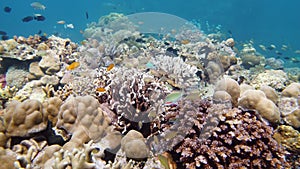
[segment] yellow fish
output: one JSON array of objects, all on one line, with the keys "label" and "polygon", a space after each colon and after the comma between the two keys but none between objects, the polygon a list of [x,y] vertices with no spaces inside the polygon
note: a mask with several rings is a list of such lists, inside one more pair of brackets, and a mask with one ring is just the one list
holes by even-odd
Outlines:
[{"label": "yellow fish", "polygon": [[107,90],[105,88],[101,87],[100,87],[96,89],[96,91],[101,92],[105,92]]},{"label": "yellow fish", "polygon": [[112,63],[108,65],[107,70],[108,71],[112,70],[113,69],[115,65]]},{"label": "yellow fish", "polygon": [[81,65],[80,64],[79,62],[74,62],[72,63],[65,68],[68,70],[73,70]]}]

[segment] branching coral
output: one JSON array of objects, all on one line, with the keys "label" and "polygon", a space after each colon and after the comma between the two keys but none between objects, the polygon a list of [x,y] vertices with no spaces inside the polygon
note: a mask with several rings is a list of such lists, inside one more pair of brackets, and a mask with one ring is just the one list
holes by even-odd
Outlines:
[{"label": "branching coral", "polygon": [[181,163],[182,167],[193,168],[199,167],[204,168],[280,168],[290,167],[284,157],[286,153],[272,137],[273,132],[272,128],[268,126],[257,118],[254,112],[247,112],[236,109],[231,109],[224,113],[218,125],[212,132],[212,136],[203,141],[198,137],[202,128],[200,124],[193,127],[194,132],[190,132],[188,136],[175,148],[173,153],[179,153],[175,155]]}]

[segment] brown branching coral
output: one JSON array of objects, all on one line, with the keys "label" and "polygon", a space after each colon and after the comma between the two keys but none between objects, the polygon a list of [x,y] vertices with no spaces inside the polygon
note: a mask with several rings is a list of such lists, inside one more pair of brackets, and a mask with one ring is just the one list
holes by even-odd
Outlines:
[{"label": "brown branching coral", "polygon": [[[173,151],[174,155],[180,163],[182,167],[193,168],[285,168],[290,167],[284,157],[286,153],[283,148],[279,146],[277,142],[272,137],[273,132],[272,128],[268,126],[257,118],[254,112],[248,111],[241,111],[237,109],[230,109],[221,116],[220,121],[216,128],[212,132],[212,136],[205,140],[198,137],[202,129],[200,124],[193,127],[194,131],[189,133],[189,134]],[[204,116],[202,114],[202,121]]]}]

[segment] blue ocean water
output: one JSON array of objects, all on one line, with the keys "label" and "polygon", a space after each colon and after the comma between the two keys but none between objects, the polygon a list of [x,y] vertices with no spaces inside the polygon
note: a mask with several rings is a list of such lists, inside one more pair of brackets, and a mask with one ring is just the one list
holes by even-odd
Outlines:
[{"label": "blue ocean water", "polygon": [[[80,42],[83,38],[79,30],[84,30],[87,24],[93,22],[97,22],[99,18],[112,12],[124,13],[125,15],[143,12],[161,12],[171,14],[189,20],[200,22],[202,31],[207,32],[216,27],[228,35],[234,37],[237,42],[246,42],[252,40],[256,46],[262,44],[266,46],[273,44],[279,47],[283,45],[287,45],[289,50],[282,52],[285,57],[293,57],[300,58],[299,54],[293,52],[300,49],[300,24],[299,19],[300,15],[299,11],[300,1],[294,0],[287,1],[269,0],[262,1],[258,0],[245,1],[235,0],[219,1],[221,0],[191,0],[187,1],[177,0],[168,1],[152,0],[145,1],[137,0],[88,0],[84,1],[74,0],[66,0],[62,1],[56,0],[42,0],[38,1],[46,6],[46,10],[39,10],[33,9],[30,5],[34,0],[1,0],[0,5],[1,9],[0,16],[1,23],[0,30],[7,32],[8,36],[19,35],[26,36],[35,34],[41,31],[48,35],[55,34],[64,37],[68,37],[74,41]],[[41,14],[46,17],[45,21],[39,21],[22,22],[22,18],[35,14]],[[74,29],[65,29],[63,25],[56,24],[58,20],[63,20],[74,25]],[[13,9],[8,13],[2,9],[7,6]],[[268,57],[273,57],[274,53],[262,53]]]}]

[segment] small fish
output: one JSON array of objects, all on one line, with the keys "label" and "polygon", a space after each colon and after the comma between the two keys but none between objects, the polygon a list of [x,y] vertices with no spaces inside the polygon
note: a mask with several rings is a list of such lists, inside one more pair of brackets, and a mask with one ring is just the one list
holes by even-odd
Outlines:
[{"label": "small fish", "polygon": [[42,30],[39,30],[37,33],[39,36],[42,32]]},{"label": "small fish", "polygon": [[98,92],[106,92],[106,89],[102,87],[100,87],[95,90]]},{"label": "small fish", "polygon": [[290,59],[292,60],[291,61],[294,63],[299,63],[300,61],[300,60],[294,57]]},{"label": "small fish", "polygon": [[90,18],[89,17],[89,15],[87,11],[85,13],[86,19]]},{"label": "small fish", "polygon": [[65,21],[63,20],[59,20],[61,21],[57,21],[57,24],[61,24],[61,25],[65,24]]},{"label": "small fish", "polygon": [[190,43],[190,40],[186,39],[182,40],[181,39],[181,44],[184,44],[185,45]]},{"label": "small fish", "polygon": [[11,12],[12,8],[11,8],[7,6],[5,7],[4,8],[4,12],[9,13]]},{"label": "small fish", "polygon": [[29,22],[33,20],[34,18],[31,16],[27,16],[23,18],[22,21],[25,22]]},{"label": "small fish", "polygon": [[282,53],[278,51],[276,51],[274,52],[278,55],[282,55]]},{"label": "small fish", "polygon": [[74,25],[72,24],[65,24],[64,26],[65,30],[67,28],[74,29]]},{"label": "small fish", "polygon": [[168,152],[164,152],[164,153],[158,155],[158,158],[160,162],[165,169],[176,169],[177,167],[177,166],[172,157]]},{"label": "small fish", "polygon": [[295,50],[294,53],[296,54],[300,54],[300,50]]},{"label": "small fish", "polygon": [[44,21],[46,18],[40,14],[35,14],[34,19],[38,21]]},{"label": "small fish", "polygon": [[175,103],[179,100],[180,100],[183,94],[183,92],[179,91],[175,91],[167,95],[165,99],[165,103],[172,102],[170,103]]},{"label": "small fish", "polygon": [[4,40],[8,40],[9,38],[10,37],[6,35],[2,35],[1,39]]},{"label": "small fish", "polygon": [[268,47],[267,48],[268,50],[272,50],[276,48],[277,47],[273,44],[272,44]]},{"label": "small fish", "polygon": [[0,35],[6,35],[8,34],[4,31],[0,31]]},{"label": "small fish", "polygon": [[111,71],[114,67],[115,65],[112,63],[108,65],[106,70],[109,71]]},{"label": "small fish", "polygon": [[259,45],[260,48],[264,51],[266,51],[266,47],[263,45]]},{"label": "small fish", "polygon": [[44,5],[39,2],[34,2],[29,5],[35,9],[41,10],[45,10],[46,8]]},{"label": "small fish", "polygon": [[80,66],[80,63],[78,62],[74,62],[72,63],[65,68],[68,70],[73,70]]}]

